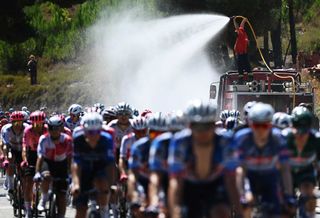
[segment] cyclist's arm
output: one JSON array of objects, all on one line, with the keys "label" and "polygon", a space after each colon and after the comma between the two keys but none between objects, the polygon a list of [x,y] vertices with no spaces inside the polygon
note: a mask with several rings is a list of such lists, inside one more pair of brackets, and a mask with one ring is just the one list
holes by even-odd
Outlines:
[{"label": "cyclist's arm", "polygon": [[36,166],[36,174],[38,171],[39,173],[42,167],[43,162],[43,158],[40,154],[37,159]]},{"label": "cyclist's arm", "polygon": [[228,173],[225,177],[225,183],[226,187],[229,197],[231,204],[234,208],[235,212],[237,215],[241,215],[242,214],[242,210],[240,202],[240,196],[239,191],[237,188],[236,180],[236,176],[235,173],[230,174]]},{"label": "cyclist's arm", "polygon": [[120,174],[126,174],[126,169],[127,167],[125,162],[126,162],[125,158],[121,157],[119,159],[119,166]]},{"label": "cyclist's arm", "polygon": [[176,177],[172,177],[169,181],[168,200],[169,207],[170,213],[172,218],[180,218],[182,215],[181,203],[182,189],[183,183],[182,185],[182,180]]},{"label": "cyclist's arm", "polygon": [[80,186],[80,180],[81,168],[78,164],[73,162],[71,166],[72,181],[74,185]]},{"label": "cyclist's arm", "polygon": [[292,180],[291,171],[289,163],[285,163],[281,164],[281,169],[280,167],[284,190],[285,194],[292,195],[293,195],[293,187]]},{"label": "cyclist's arm", "polygon": [[23,161],[27,161],[27,150],[26,146],[23,146],[22,149],[22,159]]},{"label": "cyclist's arm", "polygon": [[159,189],[161,181],[161,174],[157,172],[152,172],[150,176],[150,181],[148,193],[149,194],[150,204],[152,206],[158,206],[159,202],[159,196],[158,198]]}]

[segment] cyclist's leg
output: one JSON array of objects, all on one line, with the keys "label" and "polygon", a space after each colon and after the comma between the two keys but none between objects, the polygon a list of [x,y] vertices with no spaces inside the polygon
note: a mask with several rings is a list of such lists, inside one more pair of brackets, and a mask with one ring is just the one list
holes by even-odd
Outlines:
[{"label": "cyclist's leg", "polygon": [[49,195],[48,193],[50,185],[51,179],[49,168],[48,164],[46,160],[44,160],[42,166],[41,173],[43,177],[43,181],[41,183],[41,196],[42,196],[40,200],[38,205],[38,209],[39,211],[43,211],[45,208],[46,202],[48,201]]},{"label": "cyclist's leg", "polygon": [[88,208],[88,203],[89,199],[88,195],[83,194],[91,189],[92,189],[92,184],[93,180],[92,175],[93,177],[92,172],[89,172],[85,170],[81,170],[80,175],[80,192],[78,196],[74,196],[73,201],[73,205],[75,206],[76,210],[76,218],[85,218]]},{"label": "cyclist's leg", "polygon": [[[25,174],[23,181],[24,187],[24,205],[26,213],[27,214],[31,214],[31,205],[33,193],[33,176],[32,178],[31,174]],[[26,173],[28,173],[27,171]]]},{"label": "cyclist's leg", "polygon": [[224,204],[219,204],[212,207],[212,209],[210,211],[210,217],[213,218],[229,218],[231,214],[230,207],[228,205]]}]

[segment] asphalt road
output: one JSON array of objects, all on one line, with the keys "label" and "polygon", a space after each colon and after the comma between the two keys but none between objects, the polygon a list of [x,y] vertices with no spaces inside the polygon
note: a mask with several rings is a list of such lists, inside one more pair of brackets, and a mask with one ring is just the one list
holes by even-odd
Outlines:
[{"label": "asphalt road", "polygon": [[[3,189],[4,177],[0,176],[0,217],[3,218],[13,218],[13,210],[11,205],[9,201],[7,200],[6,195],[6,191]],[[69,207],[67,209],[66,218],[73,218],[75,215],[75,211],[73,208]]]}]

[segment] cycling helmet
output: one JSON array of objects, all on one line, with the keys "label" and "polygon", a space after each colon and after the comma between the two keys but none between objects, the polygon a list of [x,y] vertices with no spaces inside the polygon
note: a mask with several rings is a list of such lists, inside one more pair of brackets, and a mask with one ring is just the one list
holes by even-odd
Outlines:
[{"label": "cycling helmet", "polygon": [[283,112],[278,112],[274,113],[272,120],[272,123],[274,126],[278,126],[275,124],[277,124],[280,117],[284,114],[286,113]]},{"label": "cycling helmet", "polygon": [[94,106],[96,108],[101,110],[99,111],[103,111],[105,108],[104,104],[100,103],[95,103]]},{"label": "cycling helmet", "polygon": [[197,101],[192,102],[189,106],[185,112],[185,114],[186,118],[189,123],[202,123],[215,122],[216,120],[216,113],[217,111],[215,106],[211,103],[205,103],[199,100],[195,100]]},{"label": "cycling helmet", "polygon": [[15,110],[12,108],[10,108],[9,111],[10,114],[14,112]]},{"label": "cycling helmet", "polygon": [[115,108],[116,112],[117,115],[124,114],[129,114],[127,115],[132,116],[133,112],[133,110],[129,104],[125,102],[123,102],[119,103]]},{"label": "cycling helmet", "polygon": [[28,110],[29,109],[25,106],[23,106],[21,110],[22,111],[23,111],[27,112]]},{"label": "cycling helmet", "polygon": [[223,110],[220,114],[220,120],[223,122],[225,122],[228,117],[230,116],[229,111],[230,110]]},{"label": "cycling helmet", "polygon": [[238,126],[238,119],[235,117],[231,116],[227,118],[225,122],[226,124],[226,129],[228,130],[232,130]]},{"label": "cycling helmet", "polygon": [[240,119],[240,112],[237,110],[233,110],[229,111],[229,117],[233,117],[237,119]]},{"label": "cycling helmet", "polygon": [[133,109],[133,115],[137,117],[139,116],[139,111],[137,109]]},{"label": "cycling helmet", "polygon": [[299,132],[307,132],[311,128],[313,116],[311,112],[306,108],[301,106],[297,106],[299,107],[295,107],[292,112],[292,123],[293,127],[297,128]]},{"label": "cycling helmet", "polygon": [[163,132],[168,130],[168,127],[166,117],[161,113],[154,113],[148,120],[148,126],[150,130],[157,131],[163,131]]},{"label": "cycling helmet", "polygon": [[51,117],[50,117],[48,121],[47,122],[49,128],[54,127],[60,127],[64,125],[64,123],[60,116],[56,115]]},{"label": "cycling helmet", "polygon": [[44,106],[40,108],[40,111],[44,111],[44,112],[48,109],[46,108],[48,107]]},{"label": "cycling helmet", "polygon": [[34,111],[36,112],[32,112],[30,116],[30,120],[32,124],[35,123],[44,123],[46,120],[46,114],[44,112],[40,111]]},{"label": "cycling helmet", "polygon": [[78,104],[73,104],[69,107],[68,111],[70,113],[68,114],[79,115],[82,113],[82,106]]},{"label": "cycling helmet", "polygon": [[24,121],[24,116],[22,112],[20,111],[14,111],[10,116],[10,120],[11,122],[20,121]]},{"label": "cycling helmet", "polygon": [[24,117],[24,121],[28,121],[29,119],[29,114],[27,112],[23,111],[20,112],[22,113]]},{"label": "cycling helmet", "polygon": [[84,128],[86,130],[100,130],[102,127],[103,121],[102,117],[99,113],[95,112],[89,112],[91,113],[87,113],[82,117],[81,124]]},{"label": "cycling helmet", "polygon": [[114,107],[109,107],[105,109],[102,113],[104,119],[113,118],[117,117],[116,116],[116,111]]},{"label": "cycling helmet", "polygon": [[261,103],[257,103],[253,105],[253,106],[249,111],[248,117],[251,122],[258,123],[271,122],[274,114],[274,110],[272,106],[269,104]]},{"label": "cycling helmet", "polygon": [[257,102],[255,101],[249,101],[251,102],[247,102],[244,106],[243,108],[244,118],[247,118],[250,110]]},{"label": "cycling helmet", "polygon": [[152,111],[148,109],[145,109],[141,114],[142,117],[146,117],[148,114],[152,114]]},{"label": "cycling helmet", "polygon": [[187,127],[186,119],[185,118],[183,114],[183,112],[179,111],[172,114],[168,117],[168,126],[171,131],[176,131],[181,130]]},{"label": "cycling helmet", "polygon": [[135,130],[143,130],[147,128],[148,128],[148,124],[147,120],[143,117],[138,117],[134,119],[133,118],[132,124],[132,128]]},{"label": "cycling helmet", "polygon": [[276,126],[281,129],[284,129],[292,126],[292,118],[291,116],[287,114],[282,114],[284,115],[281,115],[279,119],[277,121]]}]

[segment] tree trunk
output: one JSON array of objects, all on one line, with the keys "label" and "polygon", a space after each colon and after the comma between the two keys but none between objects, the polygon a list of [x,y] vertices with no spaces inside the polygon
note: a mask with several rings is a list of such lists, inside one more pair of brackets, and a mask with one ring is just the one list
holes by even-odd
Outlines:
[{"label": "tree trunk", "polygon": [[293,0],[288,0],[289,20],[290,30],[290,34],[291,50],[292,60],[293,64],[296,64],[297,52],[296,31],[295,33],[295,23],[293,11]]},{"label": "tree trunk", "polygon": [[273,49],[274,67],[277,68],[281,68],[283,64],[282,61],[282,51],[281,34],[281,16],[278,21],[278,23],[275,29],[271,31],[271,38]]}]

